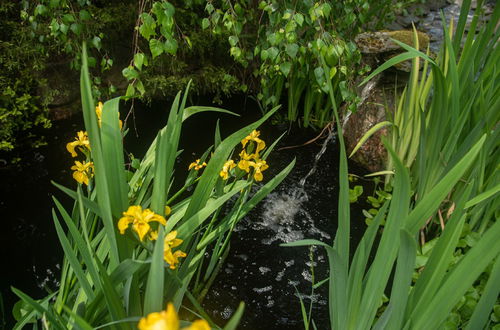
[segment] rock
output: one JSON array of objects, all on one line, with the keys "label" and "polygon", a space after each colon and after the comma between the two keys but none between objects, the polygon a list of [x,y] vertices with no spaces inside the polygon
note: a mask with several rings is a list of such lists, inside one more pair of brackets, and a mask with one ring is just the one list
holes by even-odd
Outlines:
[{"label": "rock", "polygon": [[397,17],[396,22],[403,26],[404,27],[411,27],[413,22],[413,24],[417,24],[419,22],[420,18],[414,15],[410,14],[408,15],[406,15]]},{"label": "rock", "polygon": [[[410,46],[414,47],[414,32],[407,30],[399,30],[397,31],[388,31],[368,32],[362,33],[355,37],[355,41],[362,54],[365,54],[364,59],[365,62],[369,62],[366,55],[382,54],[381,60],[386,61],[392,57],[398,55],[403,48],[390,39],[398,40]],[[425,50],[429,43],[429,37],[424,33],[417,31],[417,34],[419,42],[419,48]],[[394,67],[398,70],[408,72],[411,70],[411,61],[409,60],[396,64]]]},{"label": "rock", "polygon": [[[362,101],[358,107],[357,111],[344,120],[343,131],[348,154],[350,154],[360,140],[368,130],[378,123],[386,120],[386,104],[389,109],[393,108],[393,102],[392,98],[394,87],[393,82],[381,82],[383,78],[378,76],[368,83],[359,94],[361,94]],[[387,128],[383,128],[369,138],[351,158],[353,160],[366,169],[371,172],[377,172],[385,169],[387,156],[387,152],[381,140],[381,137],[387,135]],[[383,87],[386,83],[387,90]]]},{"label": "rock", "polygon": [[428,1],[425,5],[432,11],[439,11],[439,10],[447,5],[447,1],[445,0],[435,0],[433,1]]},{"label": "rock", "polygon": [[[355,42],[362,53],[367,54],[376,54],[394,51],[397,50],[401,50],[402,48],[390,39],[395,39],[413,47],[414,45],[414,32],[410,30],[400,30],[398,31],[382,31],[361,33],[355,37]],[[417,31],[417,33],[420,49],[425,49],[429,43],[429,37],[425,33]]]}]

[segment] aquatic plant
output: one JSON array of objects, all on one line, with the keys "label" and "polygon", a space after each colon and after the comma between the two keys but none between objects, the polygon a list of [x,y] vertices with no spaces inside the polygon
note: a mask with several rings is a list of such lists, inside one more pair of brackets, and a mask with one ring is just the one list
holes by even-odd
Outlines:
[{"label": "aquatic plant", "polygon": [[[70,212],[54,197],[53,221],[65,255],[59,289],[38,301],[16,289],[12,289],[23,301],[17,305],[22,310],[15,328],[20,329],[28,323],[40,320],[48,327],[58,329],[76,327],[86,329],[111,326],[121,329],[134,328],[139,321],[144,327],[153,326],[154,320],[163,319],[162,312],[166,302],[171,302],[173,308],[167,308],[168,322],[174,321],[173,310],[177,310],[185,303],[192,305],[210,326],[216,326],[203,311],[192,292],[193,288],[204,288],[208,280],[216,274],[221,258],[227,251],[232,229],[252,208],[282,181],[293,167],[293,162],[268,182],[251,191],[255,175],[246,176],[244,171],[223,181],[218,174],[236,147],[273,113],[223,139],[217,129],[215,136],[215,147],[208,160],[209,148],[199,162],[207,162],[202,171],[190,171],[186,181],[177,192],[173,188],[175,160],[179,154],[178,146],[183,121],[197,113],[207,111],[231,112],[213,107],[186,107],[188,87],[182,98],[179,92],[172,105],[167,124],[158,134],[134,173],[126,173],[122,139],[127,130],[121,130],[118,117],[119,98],[104,102],[100,111],[96,112],[90,85],[86,49],[84,45],[81,78],[83,114],[90,147],[87,160],[93,162],[93,176],[83,177],[83,169],[76,191],[55,184],[76,201]],[[243,303],[225,328],[234,330],[244,308]],[[257,147],[263,163],[274,147],[275,142],[265,149]],[[194,321],[190,328],[206,328],[206,324]],[[230,200],[234,201],[221,213],[221,206]]]},{"label": "aquatic plant", "polygon": [[[483,27],[478,35],[469,34],[457,67],[455,55],[459,47],[470,1],[465,1],[454,42],[447,35],[439,65],[422,53],[407,46],[408,53],[399,56],[399,60],[420,56],[430,63],[433,75],[427,79],[425,85],[419,85],[432,99],[429,113],[421,112],[427,104],[421,102],[421,94],[413,95],[419,113],[426,118],[416,138],[425,143],[426,148],[417,148],[415,158],[419,168],[410,175],[408,152],[401,160],[389,141],[385,141],[394,169],[392,198],[384,202],[352,255],[349,251],[350,241],[349,191],[347,165],[341,125],[338,125],[341,154],[338,230],[332,245],[315,240],[304,240],[287,244],[291,246],[317,245],[325,248],[329,256],[330,274],[328,280],[331,329],[434,329],[443,326],[452,311],[479,277],[487,271],[489,278],[485,281],[483,293],[465,320],[456,325],[468,329],[480,329],[487,325],[499,292],[495,285],[500,275],[500,245],[496,242],[500,232],[500,224],[494,220],[498,207],[498,182],[497,178],[498,152],[498,89],[493,82],[498,80],[498,72],[494,69],[498,60],[496,43],[499,31],[494,28],[500,14],[500,8],[496,6],[491,22]],[[442,222],[442,230],[431,249],[427,248],[427,258],[424,268],[415,273],[416,259],[419,248],[418,243],[421,230],[434,216],[439,214],[445,200],[449,202],[447,223]],[[475,229],[475,242],[465,249],[459,239],[464,228]],[[471,130],[465,130],[466,118],[470,118],[478,112],[480,116],[472,124]],[[385,224],[378,245],[374,246],[377,233],[384,218]],[[476,90],[466,90],[460,95],[462,81],[465,88],[471,88],[477,83]],[[388,303],[383,304],[385,293],[390,291]],[[308,318],[304,318],[305,326],[309,327]],[[468,108],[476,104],[475,111]],[[492,157],[491,164],[486,158]],[[464,80],[458,79],[462,73]]]}]

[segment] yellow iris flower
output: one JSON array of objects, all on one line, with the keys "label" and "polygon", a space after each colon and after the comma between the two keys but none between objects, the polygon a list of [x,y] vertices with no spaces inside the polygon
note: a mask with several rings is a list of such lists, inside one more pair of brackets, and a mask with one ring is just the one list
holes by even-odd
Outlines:
[{"label": "yellow iris flower", "polygon": [[222,169],[219,174],[224,179],[222,180],[227,180],[229,176],[229,171],[235,167],[236,165],[233,160],[229,160],[224,164]]},{"label": "yellow iris flower", "polygon": [[171,269],[176,269],[180,257],[186,257],[186,253],[182,251],[178,250],[173,252],[172,249],[182,244],[183,240],[176,238],[177,234],[177,231],[171,231],[165,236],[164,243],[164,260],[169,264]]},{"label": "yellow iris flower", "polygon": [[71,154],[72,157],[76,157],[77,154],[74,149],[78,147],[78,149],[83,152],[86,149],[90,150],[90,146],[88,136],[86,131],[79,131],[78,133],[77,131],[77,136],[73,142],[67,143],[66,148]]},{"label": "yellow iris flower", "polygon": [[73,174],[73,178],[79,183],[88,185],[89,181],[89,179],[93,177],[93,162],[88,162],[87,164],[84,160],[84,162],[75,161],[75,165],[71,166],[71,170],[74,170]]},{"label": "yellow iris flower", "polygon": [[[158,237],[158,231],[151,231],[149,234],[149,239],[152,241],[156,241]],[[165,207],[165,217],[169,216],[171,213],[171,209],[168,205],[166,206]]]},{"label": "yellow iris flower", "polygon": [[[139,321],[138,326],[138,330],[180,330],[180,322],[177,313],[173,304],[169,303],[165,311],[151,313]],[[188,327],[183,328],[182,330],[210,330],[211,328],[206,320],[201,319],[195,321]]]},{"label": "yellow iris flower", "polygon": [[193,168],[197,171],[206,166],[207,166],[207,163],[205,162],[204,161],[201,165],[200,163],[200,159],[195,160],[197,161],[191,163],[189,166],[188,170],[191,170]]},{"label": "yellow iris flower", "polygon": [[[123,217],[119,219],[118,224],[118,228],[121,234],[124,234],[126,229],[127,229],[131,223],[133,230],[136,231],[141,241],[151,229],[149,222],[157,222],[163,225],[166,225],[166,219],[160,215],[159,215],[148,209],[142,210],[142,206],[130,206],[126,212],[123,212]],[[155,234],[151,234],[151,238],[153,238]]]},{"label": "yellow iris flower", "polygon": [[267,164],[265,160],[257,159],[253,166],[254,168],[254,179],[257,181],[262,181],[263,178],[262,171],[266,170],[269,166]]},{"label": "yellow iris flower", "polygon": [[244,149],[249,141],[254,141],[256,144],[256,149],[255,153],[257,156],[259,152],[265,148],[265,142],[259,138],[260,132],[255,130],[253,130],[250,134],[241,141],[243,147]]},{"label": "yellow iris flower", "polygon": [[247,154],[245,150],[242,150],[242,151],[239,155],[241,158],[239,162],[238,163],[238,167],[242,170],[246,171],[248,174],[250,170],[250,166],[254,166],[254,162],[250,160],[256,155],[252,154]]},{"label": "yellow iris flower", "polygon": [[[98,104],[96,107],[95,111],[98,119],[98,124],[100,128],[102,124],[102,116],[103,108],[103,104],[102,102],[98,102]],[[119,126],[121,130],[123,125],[123,124],[121,120],[119,119]],[[118,112],[118,117],[119,117],[119,113]]]}]

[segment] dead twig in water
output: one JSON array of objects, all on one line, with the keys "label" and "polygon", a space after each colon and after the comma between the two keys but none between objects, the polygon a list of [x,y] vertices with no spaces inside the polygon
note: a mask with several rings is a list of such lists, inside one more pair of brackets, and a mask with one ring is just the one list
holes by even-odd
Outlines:
[{"label": "dead twig in water", "polygon": [[325,131],[327,132],[326,136],[329,136],[333,128],[333,122],[331,122],[325,126],[322,130],[319,135],[308,141],[302,144],[298,145],[281,147],[282,148],[277,149],[278,151],[296,148],[305,146],[314,142],[324,137],[325,135]]}]

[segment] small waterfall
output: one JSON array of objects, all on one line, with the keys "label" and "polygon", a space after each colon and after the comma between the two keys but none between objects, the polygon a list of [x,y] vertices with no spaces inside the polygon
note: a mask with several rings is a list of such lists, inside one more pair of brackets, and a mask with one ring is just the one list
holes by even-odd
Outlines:
[{"label": "small waterfall", "polygon": [[300,240],[307,236],[315,235],[328,240],[331,236],[322,231],[315,226],[313,218],[307,209],[302,205],[309,200],[306,188],[306,182],[316,171],[320,161],[327,149],[329,143],[335,140],[335,133],[333,129],[328,132],[328,136],[324,140],[318,153],[314,156],[312,165],[308,172],[299,180],[298,185],[291,187],[284,192],[276,193],[271,193],[266,199],[261,218],[257,224],[263,228],[271,229],[275,234],[271,237],[263,240],[262,243],[266,244],[270,244],[276,241],[289,242]]},{"label": "small waterfall", "polygon": [[328,134],[328,135],[324,141],[320,150],[315,156],[313,165],[310,170],[299,182],[299,189],[305,190],[304,189],[304,187],[307,180],[312,174],[314,174],[318,165],[319,161],[325,152],[329,142],[334,140],[335,136],[335,132],[332,128]]}]

